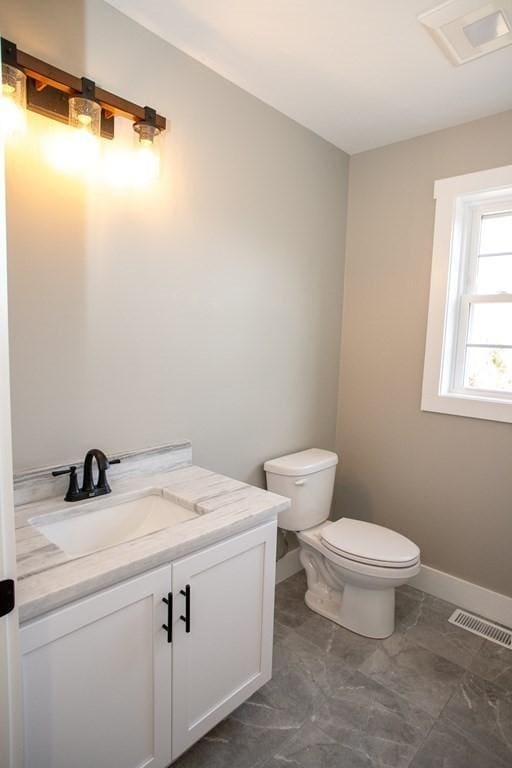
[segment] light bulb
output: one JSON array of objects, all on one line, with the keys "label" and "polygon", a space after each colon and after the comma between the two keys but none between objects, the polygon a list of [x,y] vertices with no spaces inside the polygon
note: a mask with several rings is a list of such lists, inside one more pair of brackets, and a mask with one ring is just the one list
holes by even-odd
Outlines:
[{"label": "light bulb", "polygon": [[83,132],[87,132],[94,136],[99,136],[101,129],[101,107],[95,100],[79,96],[74,96],[69,98],[69,122],[70,126],[81,129]]},{"label": "light bulb", "polygon": [[92,117],[88,114],[80,114],[76,117],[81,126],[86,127],[90,126],[92,121]]}]

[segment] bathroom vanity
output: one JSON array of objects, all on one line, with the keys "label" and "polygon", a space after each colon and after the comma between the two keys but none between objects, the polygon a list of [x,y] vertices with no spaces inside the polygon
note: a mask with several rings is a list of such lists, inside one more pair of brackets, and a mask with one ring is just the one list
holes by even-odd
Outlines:
[{"label": "bathroom vanity", "polygon": [[[76,764],[76,756],[80,754],[80,768],[134,768],[142,766],[164,768],[267,681],[271,677],[276,524],[277,513],[287,508],[288,500],[191,465],[158,472],[143,472],[139,471],[114,480],[112,494],[98,502],[70,505],[53,498],[35,500],[17,508],[20,579],[18,585],[22,653],[26,768],[67,768]],[[98,547],[94,529],[104,510],[117,537],[121,520],[112,510],[126,510],[128,519],[138,507],[145,510],[143,523],[157,530],[136,529],[139,535],[112,545],[100,540],[101,548],[86,553],[69,533],[75,518],[80,537]],[[161,528],[166,502],[184,514],[172,526]],[[151,506],[159,498],[156,511]]]}]

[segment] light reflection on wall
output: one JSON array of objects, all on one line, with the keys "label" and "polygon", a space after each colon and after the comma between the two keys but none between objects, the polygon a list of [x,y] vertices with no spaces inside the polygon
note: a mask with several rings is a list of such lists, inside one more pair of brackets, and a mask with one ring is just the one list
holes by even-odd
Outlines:
[{"label": "light reflection on wall", "polygon": [[144,147],[138,147],[134,149],[127,149],[111,142],[111,146],[104,147],[104,163],[102,164],[101,175],[104,181],[111,186],[118,189],[145,187],[158,178],[159,172],[159,159],[157,153],[152,149]]},{"label": "light reflection on wall", "polygon": [[16,104],[7,96],[2,94],[0,97],[0,138],[6,141],[11,140],[16,140],[26,132],[26,112]]},{"label": "light reflection on wall", "polygon": [[56,171],[70,175],[81,175],[94,181],[99,167],[100,142],[87,132],[58,125],[43,133],[40,138],[44,157],[49,166]]},{"label": "light reflection on wall", "polygon": [[134,190],[146,187],[157,180],[160,170],[160,161],[158,153],[153,147],[142,146],[135,138],[131,124],[121,120],[116,125],[116,137],[112,140],[98,139],[87,132],[49,120],[38,126],[31,123],[26,131],[26,113],[15,106],[10,100],[0,98],[0,129],[7,146],[13,145],[21,152],[26,142],[35,142],[49,168],[56,172],[71,176],[86,182],[104,185],[119,190]]}]

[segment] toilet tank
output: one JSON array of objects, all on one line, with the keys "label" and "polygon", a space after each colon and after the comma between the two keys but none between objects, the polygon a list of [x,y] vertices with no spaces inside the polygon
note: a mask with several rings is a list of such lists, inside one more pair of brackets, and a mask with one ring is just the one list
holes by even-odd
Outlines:
[{"label": "toilet tank", "polygon": [[290,498],[292,503],[290,509],[280,512],[278,518],[278,526],[286,530],[297,531],[305,530],[319,524],[328,518],[332,501],[336,466],[339,458],[336,453],[320,449],[310,449],[264,462],[264,469],[266,473],[268,490]]}]

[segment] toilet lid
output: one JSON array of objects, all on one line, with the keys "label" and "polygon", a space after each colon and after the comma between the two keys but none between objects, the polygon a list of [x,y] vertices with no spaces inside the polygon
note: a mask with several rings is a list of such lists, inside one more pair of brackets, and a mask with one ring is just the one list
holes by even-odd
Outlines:
[{"label": "toilet lid", "polygon": [[397,532],[375,524],[347,518],[343,518],[338,521],[325,526],[321,532],[322,541],[331,550],[352,560],[370,564],[388,567],[406,567],[418,562],[420,551],[416,544]]}]

